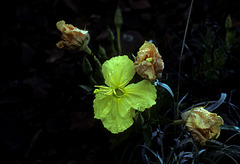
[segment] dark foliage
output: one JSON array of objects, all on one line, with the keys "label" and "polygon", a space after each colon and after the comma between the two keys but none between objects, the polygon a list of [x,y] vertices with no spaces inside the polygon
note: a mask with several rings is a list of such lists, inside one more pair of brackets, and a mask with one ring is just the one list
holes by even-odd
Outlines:
[{"label": "dark foliage", "polygon": [[[60,33],[56,27],[56,21],[63,20],[80,28],[86,27],[91,36],[90,46],[96,55],[99,49],[99,45],[103,46],[111,58],[111,48],[107,39],[107,28],[111,28],[115,36],[114,15],[118,5],[122,9],[123,23],[121,30],[122,52],[128,55],[135,54],[145,40],[152,40],[157,45],[162,56],[166,67],[163,74],[162,82],[167,83],[176,94],[179,57],[190,1],[182,0],[168,0],[164,1],[146,0],[56,0],[24,0],[4,2],[2,10],[8,12],[2,14],[2,27],[0,45],[1,49],[0,66],[0,148],[2,153],[0,163],[17,164],[71,164],[116,163],[138,163],[145,160],[143,154],[148,154],[148,158],[157,162],[156,150],[160,150],[163,142],[165,155],[159,155],[166,158],[171,156],[179,159],[196,159],[201,162],[218,161],[217,157],[225,159],[222,155],[227,152],[232,156],[240,152],[237,146],[229,147],[221,145],[224,150],[214,148],[219,142],[209,143],[209,150],[195,150],[199,146],[188,137],[186,132],[177,138],[184,128],[177,131],[172,127],[164,126],[169,122],[168,118],[173,119],[171,110],[173,106],[171,96],[164,89],[160,88],[161,94],[155,111],[146,112],[137,117],[136,123],[123,134],[114,135],[103,128],[101,122],[93,118],[93,112],[92,103],[94,96],[78,85],[94,84],[82,70],[82,64],[85,54],[72,51],[58,50],[55,44],[60,40]],[[229,1],[225,0],[195,0],[189,26],[189,30],[186,40],[186,48],[183,55],[182,64],[180,98],[189,93],[180,107],[181,111],[194,104],[218,99],[221,93],[227,93],[228,97],[223,105],[218,109],[228,125],[239,127],[240,115],[236,108],[240,106],[239,77],[239,66],[240,62],[239,53],[240,2],[236,0]],[[239,142],[239,131],[223,131],[220,138],[221,142],[228,140],[227,144]],[[225,20],[229,14],[232,19],[232,27],[228,30],[236,32],[234,39],[225,44],[226,35]],[[149,115],[153,116],[157,113],[163,117],[148,119]],[[216,64],[213,70],[209,68],[209,61]],[[202,159],[208,151],[207,161]],[[192,144],[184,147],[183,141]],[[172,133],[164,133],[168,127]],[[150,144],[152,153],[147,150]],[[157,124],[160,119],[163,126]],[[90,62],[94,63],[93,59],[89,58]],[[194,153],[188,153],[192,148]],[[171,155],[173,149],[177,151]]]}]

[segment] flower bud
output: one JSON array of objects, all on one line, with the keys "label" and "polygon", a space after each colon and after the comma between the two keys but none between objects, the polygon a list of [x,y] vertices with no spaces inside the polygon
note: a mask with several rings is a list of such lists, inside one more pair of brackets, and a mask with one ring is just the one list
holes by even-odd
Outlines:
[{"label": "flower bud", "polygon": [[98,54],[99,58],[101,58],[105,61],[107,58],[106,52],[105,48],[100,45],[99,46]]},{"label": "flower bud", "polygon": [[113,33],[111,29],[109,28],[107,28],[107,37],[108,41],[113,42],[114,42],[115,38]]},{"label": "flower bud", "polygon": [[232,20],[230,15],[228,15],[227,19],[226,17],[225,26],[226,29],[231,29],[232,27]]},{"label": "flower bud", "polygon": [[185,122],[185,126],[186,126],[188,130],[191,134],[193,138],[201,143],[201,145],[204,145],[206,141],[210,140],[211,139],[216,139],[219,137],[220,133],[220,129],[219,127],[224,123],[222,118],[219,116],[217,116],[217,114],[209,112],[202,107],[196,107],[184,113],[181,116],[183,121]]},{"label": "flower bud", "polygon": [[57,43],[56,46],[61,49],[72,50],[79,49],[77,50],[84,51],[89,51],[88,44],[90,40],[90,36],[87,30],[81,30],[77,28],[70,24],[65,24],[65,21],[58,21],[56,25],[57,27],[61,32],[62,33],[61,38],[62,40]]},{"label": "flower bud", "polygon": [[91,74],[93,70],[91,64],[87,58],[85,57],[84,56],[82,63],[82,69],[84,73],[88,75],[89,74]]},{"label": "flower bud", "polygon": [[115,19],[114,19],[116,27],[117,26],[121,26],[123,22],[122,17],[121,11],[119,7],[117,7],[117,9],[115,13]]},{"label": "flower bud", "polygon": [[137,54],[136,62],[134,64],[134,68],[137,73],[143,77],[152,81],[154,81],[155,80],[158,73],[162,73],[164,68],[164,63],[161,56],[158,51],[158,50],[155,46],[155,45],[149,42],[145,41],[145,42],[140,48]]}]

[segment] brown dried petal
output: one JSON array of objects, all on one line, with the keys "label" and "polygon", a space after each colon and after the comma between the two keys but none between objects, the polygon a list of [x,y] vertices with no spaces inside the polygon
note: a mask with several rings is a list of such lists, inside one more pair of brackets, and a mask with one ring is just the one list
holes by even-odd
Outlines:
[{"label": "brown dried petal", "polygon": [[89,31],[81,30],[79,29],[70,24],[65,24],[65,21],[58,21],[56,25],[58,29],[62,32],[61,38],[62,40],[57,43],[56,46],[61,49],[73,50],[74,49],[80,49],[88,44],[90,40],[90,36],[88,32]]},{"label": "brown dried petal", "polygon": [[214,113],[211,113],[206,110],[202,107],[195,107],[195,108],[182,114],[182,119],[186,122],[185,125],[193,137],[195,139],[201,143],[203,146],[205,143],[205,142],[211,139],[217,139],[220,134],[220,128],[219,128],[223,123],[223,121],[221,117]]},{"label": "brown dried petal", "polygon": [[146,41],[145,42],[140,48],[137,56],[135,64],[134,62],[134,67],[136,72],[143,77],[152,81],[156,79],[156,75],[159,73],[163,72],[164,66],[164,64],[162,58],[154,44],[153,44]]}]

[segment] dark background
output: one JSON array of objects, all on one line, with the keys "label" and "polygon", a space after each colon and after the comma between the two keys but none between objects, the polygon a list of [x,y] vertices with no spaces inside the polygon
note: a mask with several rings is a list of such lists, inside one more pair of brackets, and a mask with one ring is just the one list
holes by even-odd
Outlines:
[{"label": "dark background", "polygon": [[[56,27],[56,22],[61,20],[83,29],[85,25],[91,36],[90,47],[94,52],[98,52],[98,44],[107,47],[106,28],[111,28],[115,35],[114,16],[117,5],[121,8],[123,17],[122,36],[122,42],[123,52],[128,55],[135,54],[145,40],[152,40],[158,47],[166,66],[164,78],[167,82],[167,74],[171,75],[174,83],[171,87],[175,88],[177,83],[178,59],[190,4],[188,0],[170,0],[166,1],[144,0],[55,0],[23,0],[6,2],[2,5],[0,43],[1,50],[0,61],[0,150],[1,154],[0,163],[31,164],[49,163],[53,164],[118,163],[124,149],[120,149],[110,133],[104,129],[98,120],[94,120],[92,104],[94,96],[82,89],[79,85],[89,85],[88,76],[82,72],[82,60],[84,53],[60,50],[55,45],[60,39],[60,33]],[[215,23],[224,28],[226,16],[231,15],[234,29],[239,30],[240,24],[240,0],[195,0],[189,26],[189,32],[186,43],[191,37],[191,32],[207,20]],[[232,73],[215,85],[215,81],[198,86],[193,83],[184,83],[181,90],[183,94],[189,89],[194,96],[204,100],[213,97],[217,99],[220,92],[232,93],[232,102],[239,107],[239,63],[231,66]],[[187,74],[191,68],[188,64],[188,53],[183,59],[183,74]],[[239,62],[239,49],[235,49],[233,54]],[[135,138],[129,138],[133,143]],[[190,48],[194,55],[195,50]]]}]

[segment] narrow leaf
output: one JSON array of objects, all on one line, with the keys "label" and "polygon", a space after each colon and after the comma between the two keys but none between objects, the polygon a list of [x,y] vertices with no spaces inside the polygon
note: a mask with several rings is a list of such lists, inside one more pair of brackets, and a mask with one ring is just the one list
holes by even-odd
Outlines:
[{"label": "narrow leaf", "polygon": [[95,88],[85,85],[79,85],[79,87],[80,87],[86,91],[88,92],[92,92],[94,89]]},{"label": "narrow leaf", "polygon": [[236,126],[228,125],[224,125],[219,128],[223,130],[228,130],[240,132],[240,128]]},{"label": "narrow leaf", "polygon": [[188,93],[178,102],[178,107],[182,102],[186,97],[187,97]]},{"label": "narrow leaf", "polygon": [[150,146],[152,137],[152,129],[150,125],[144,125],[143,128],[143,135],[146,146]]},{"label": "narrow leaf", "polygon": [[206,107],[206,111],[207,109],[210,113],[211,112],[218,108],[225,100],[227,96],[227,94],[225,93],[221,93],[221,96],[219,100],[215,103],[210,106]]},{"label": "narrow leaf", "polygon": [[190,142],[193,143],[193,139],[191,138],[187,138],[179,142],[176,146],[177,149],[179,147]]},{"label": "narrow leaf", "polygon": [[174,96],[173,92],[169,86],[167,84],[163,83],[162,83],[157,80],[155,83],[155,86],[159,85],[160,86],[167,90],[171,95],[173,99],[174,97]]}]

